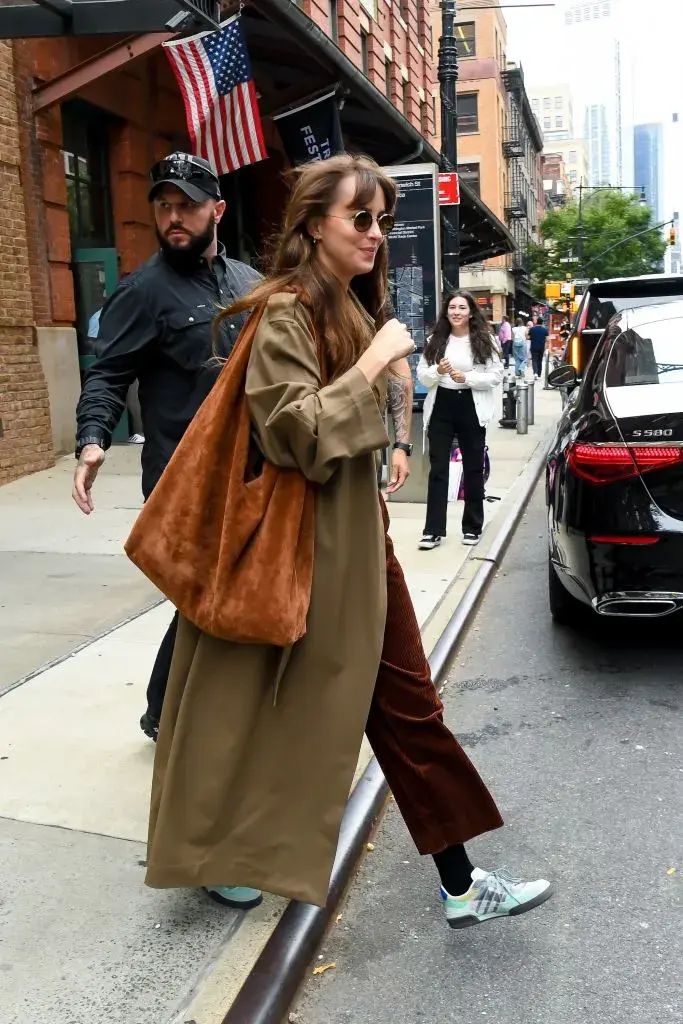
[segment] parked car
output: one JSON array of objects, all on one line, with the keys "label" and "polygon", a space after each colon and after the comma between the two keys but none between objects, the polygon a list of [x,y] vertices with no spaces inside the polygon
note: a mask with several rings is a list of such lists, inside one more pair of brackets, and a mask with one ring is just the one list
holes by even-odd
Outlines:
[{"label": "parked car", "polygon": [[581,377],[599,340],[612,316],[626,309],[674,301],[683,296],[683,276],[660,274],[628,278],[610,279],[591,283],[585,291],[576,314],[565,352],[565,361],[573,365]]},{"label": "parked car", "polygon": [[623,311],[610,319],[579,384],[576,368],[567,364],[551,372],[549,385],[571,389],[547,461],[546,490],[549,527],[549,597],[551,614],[558,623],[572,623],[582,603],[600,615],[650,617],[667,615],[683,607],[683,298],[662,304]]}]

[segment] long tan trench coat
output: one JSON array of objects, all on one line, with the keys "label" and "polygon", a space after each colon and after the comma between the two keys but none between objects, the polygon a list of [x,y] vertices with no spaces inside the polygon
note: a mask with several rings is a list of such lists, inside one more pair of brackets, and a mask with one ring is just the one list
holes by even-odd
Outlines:
[{"label": "long tan trench coat", "polygon": [[[267,458],[280,467],[298,466],[317,486],[314,575],[306,636],[291,649],[274,701],[275,684],[283,665],[282,649],[258,645],[240,645],[207,636],[181,617],[158,739],[152,789],[146,882],[152,886],[246,885],[319,905],[325,904],[342,813],[350,789],[380,661],[386,613],[385,542],[378,495],[375,452],[389,442],[376,395],[356,367],[324,388],[306,315],[293,294],[271,298],[255,338],[247,378],[247,392],[257,440]],[[268,597],[268,578],[262,583],[263,601]]]}]

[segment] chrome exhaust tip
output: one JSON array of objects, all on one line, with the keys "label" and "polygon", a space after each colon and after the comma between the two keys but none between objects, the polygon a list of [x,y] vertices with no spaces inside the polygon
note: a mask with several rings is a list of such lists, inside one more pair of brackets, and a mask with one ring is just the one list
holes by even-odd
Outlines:
[{"label": "chrome exhaust tip", "polygon": [[675,594],[655,594],[626,593],[620,594],[604,595],[593,600],[594,608],[597,613],[604,616],[621,617],[657,618],[671,614],[679,609],[683,604],[683,595]]}]

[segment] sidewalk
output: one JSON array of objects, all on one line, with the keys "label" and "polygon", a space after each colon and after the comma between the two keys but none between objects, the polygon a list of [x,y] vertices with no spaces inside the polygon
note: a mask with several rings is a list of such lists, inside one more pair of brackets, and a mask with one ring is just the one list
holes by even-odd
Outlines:
[{"label": "sidewalk", "polygon": [[[150,776],[154,749],[138,730],[148,673],[172,612],[160,598],[124,557],[120,547],[140,503],[136,467],[139,449],[114,449],[97,483],[95,515],[85,519],[71,505],[69,479],[74,461],[0,489],[1,546],[0,639],[4,648],[0,689],[15,686],[0,699],[0,892],[7,912],[0,925],[1,1017],[4,1024],[34,1024],[43,1019],[64,1024],[219,1024],[286,905],[284,900],[267,895],[261,907],[245,916],[218,907],[191,890],[152,891],[142,885]],[[391,503],[392,532],[430,651],[486,549],[487,533],[478,549],[462,547],[457,526],[462,506],[451,506],[452,527],[448,540],[435,552],[416,551],[424,520],[424,505]],[[504,513],[517,480],[561,411],[559,396],[540,390],[536,397],[536,423],[525,436],[493,426],[487,432],[493,472],[486,492],[504,500],[485,505],[487,524]],[[108,633],[69,655],[70,651],[107,629]],[[365,745],[358,765],[361,773],[370,755]],[[46,659],[64,659],[39,672]]]}]

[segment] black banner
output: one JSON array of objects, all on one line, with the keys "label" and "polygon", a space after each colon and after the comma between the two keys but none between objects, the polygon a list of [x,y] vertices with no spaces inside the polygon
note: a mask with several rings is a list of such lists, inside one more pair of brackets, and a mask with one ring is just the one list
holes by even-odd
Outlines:
[{"label": "black banner", "polygon": [[281,137],[287,156],[294,165],[325,159],[343,150],[343,144],[336,93],[331,93],[273,118]]}]

